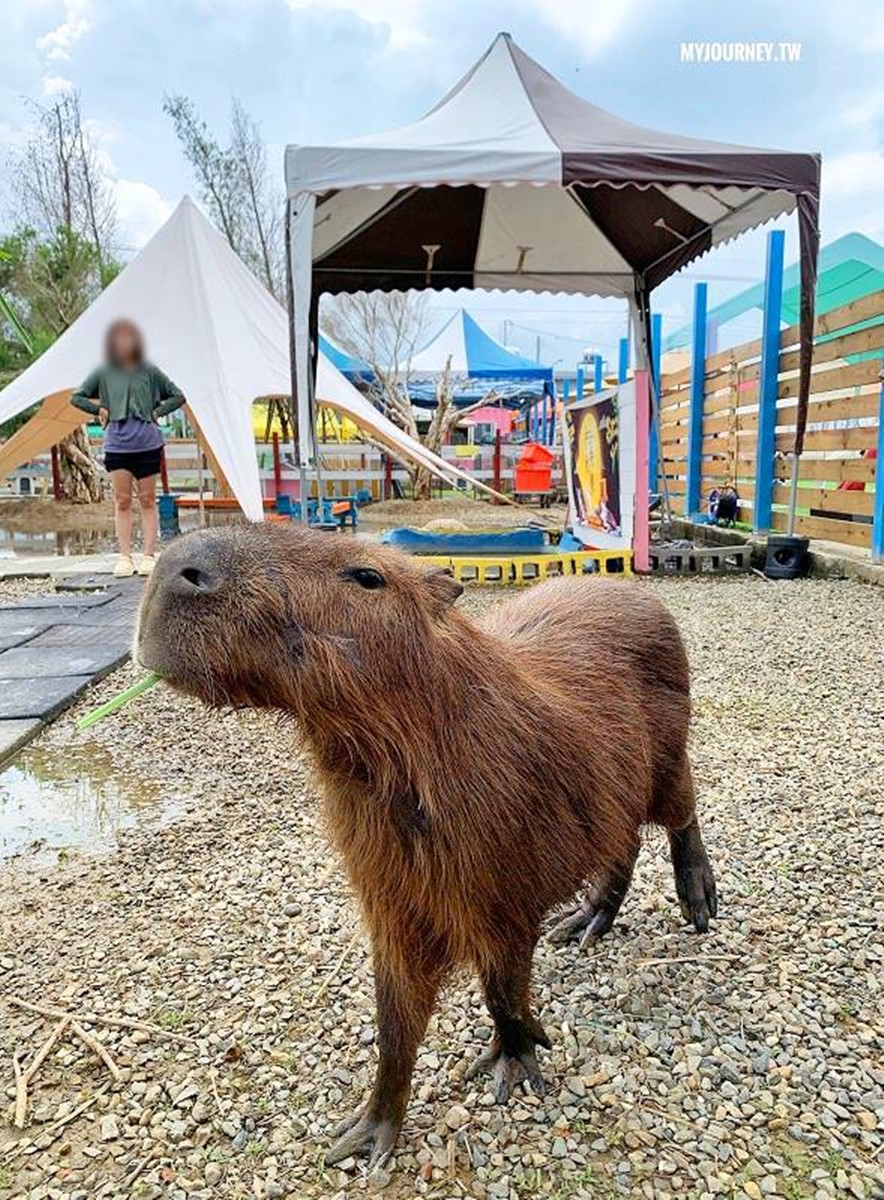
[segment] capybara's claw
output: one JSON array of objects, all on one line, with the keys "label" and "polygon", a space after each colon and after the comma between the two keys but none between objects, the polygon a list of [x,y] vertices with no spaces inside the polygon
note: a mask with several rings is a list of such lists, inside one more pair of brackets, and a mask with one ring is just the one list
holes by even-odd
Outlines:
[{"label": "capybara's claw", "polygon": [[490,1090],[498,1104],[506,1103],[510,1097],[515,1086],[521,1082],[527,1083],[536,1096],[543,1096],[547,1088],[541,1072],[533,1049],[527,1050],[516,1056],[507,1055],[502,1051],[493,1048],[480,1055],[467,1072],[465,1079],[470,1080],[479,1074],[490,1072],[492,1078]]},{"label": "capybara's claw", "polygon": [[368,1156],[368,1170],[385,1164],[394,1148],[400,1127],[389,1120],[377,1120],[365,1113],[359,1111],[336,1127],[332,1135],[338,1138],[325,1156],[325,1165],[332,1165],[352,1156]]}]

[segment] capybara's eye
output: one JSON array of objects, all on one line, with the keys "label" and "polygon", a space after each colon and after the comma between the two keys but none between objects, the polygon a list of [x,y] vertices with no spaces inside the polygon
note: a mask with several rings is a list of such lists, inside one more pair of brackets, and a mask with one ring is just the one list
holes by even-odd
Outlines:
[{"label": "capybara's eye", "polygon": [[367,590],[376,590],[385,586],[384,576],[378,571],[372,568],[364,567],[356,567],[348,569],[342,573],[344,577],[354,581]]}]

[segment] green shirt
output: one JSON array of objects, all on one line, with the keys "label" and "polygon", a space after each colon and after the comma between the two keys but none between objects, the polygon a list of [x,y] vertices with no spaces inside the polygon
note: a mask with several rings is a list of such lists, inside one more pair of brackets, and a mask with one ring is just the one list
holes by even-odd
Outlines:
[{"label": "green shirt", "polygon": [[158,368],[146,362],[134,370],[107,365],[96,368],[71,396],[71,404],[93,416],[98,416],[102,408],[107,410],[109,422],[122,421],[132,416],[146,422],[155,422],[158,418],[174,411],[185,403],[185,398],[179,388]]}]

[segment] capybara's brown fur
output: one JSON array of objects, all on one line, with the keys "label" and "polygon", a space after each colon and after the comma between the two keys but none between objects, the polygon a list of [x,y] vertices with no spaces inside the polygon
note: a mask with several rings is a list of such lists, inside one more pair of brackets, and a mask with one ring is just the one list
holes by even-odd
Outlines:
[{"label": "capybara's brown fur", "polygon": [[553,931],[559,941],[580,930],[593,937],[609,929],[629,883],[643,822],[668,828],[682,913],[702,931],[715,911],[714,883],[697,826],[688,757],[689,688],[687,656],[672,618],[644,587],[587,577],[547,581],[497,606],[479,623],[452,607],[462,589],[448,574],[382,546],[292,526],[210,530],[182,538],[159,559],[142,607],[138,655],[174,685],[214,704],[280,707],[296,718],[319,772],[328,827],[360,900],[373,944],[380,1052],[377,1080],[366,1108],[347,1124],[327,1161],[366,1150],[376,1162],[390,1153],[403,1117],[415,1055],[442,981],[460,963],[478,971],[497,1030],[491,1049],[476,1066],[491,1069],[494,1089],[501,1100],[520,1079],[542,1089],[534,1046],[549,1044],[529,1005],[531,958],[545,915],[589,887],[586,897]]}]

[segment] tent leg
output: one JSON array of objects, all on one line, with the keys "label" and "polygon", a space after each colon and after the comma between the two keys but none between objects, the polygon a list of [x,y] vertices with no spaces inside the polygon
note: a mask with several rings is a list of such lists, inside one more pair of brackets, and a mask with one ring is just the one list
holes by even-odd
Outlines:
[{"label": "tent leg", "polygon": [[790,487],[787,526],[787,533],[790,537],[794,535],[794,527],[796,514],[799,468],[800,455],[793,454],[791,466]]}]

